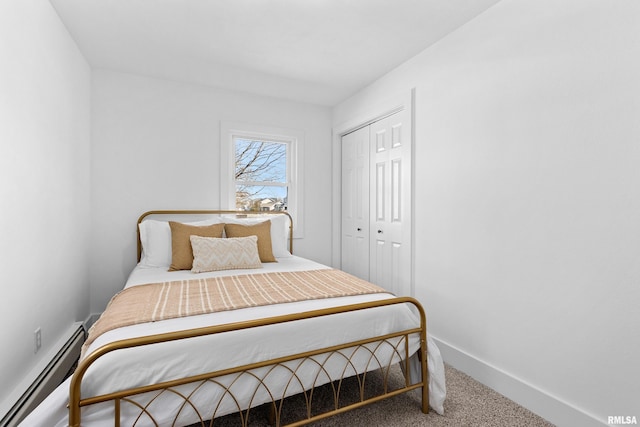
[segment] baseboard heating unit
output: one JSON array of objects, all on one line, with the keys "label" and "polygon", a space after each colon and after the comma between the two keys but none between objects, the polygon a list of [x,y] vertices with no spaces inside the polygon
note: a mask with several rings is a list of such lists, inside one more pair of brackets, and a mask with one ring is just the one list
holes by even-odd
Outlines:
[{"label": "baseboard heating unit", "polygon": [[79,357],[82,345],[85,339],[85,330],[81,322],[74,326],[69,338],[55,355],[36,379],[28,388],[6,415],[0,421],[0,427],[12,427],[16,426],[47,396],[60,384],[66,379],[66,377],[72,370]]}]

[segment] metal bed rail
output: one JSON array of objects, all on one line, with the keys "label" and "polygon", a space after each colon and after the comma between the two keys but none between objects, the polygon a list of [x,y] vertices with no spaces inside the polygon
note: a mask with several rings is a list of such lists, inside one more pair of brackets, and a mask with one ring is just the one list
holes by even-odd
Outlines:
[{"label": "metal bed rail", "polygon": [[[420,388],[422,393],[421,411],[427,414],[429,410],[429,399],[427,362],[426,319],[424,309],[416,299],[409,297],[399,297],[385,300],[355,304],[239,322],[128,339],[107,344],[93,352],[80,362],[71,380],[69,408],[69,427],[80,427],[83,407],[103,402],[114,401],[114,426],[121,426],[120,413],[123,402],[139,407],[138,419],[147,418],[157,425],[147,405],[143,405],[130,398],[143,393],[156,392],[160,393],[169,392],[184,399],[182,407],[197,412],[201,425],[214,425],[214,419],[218,416],[215,411],[207,414],[203,413],[190,402],[190,396],[184,396],[174,389],[184,384],[216,383],[216,378],[232,374],[256,376],[251,371],[266,367],[284,367],[292,372],[289,382],[300,382],[296,370],[286,366],[286,362],[307,361],[318,364],[319,372],[324,370],[322,363],[315,360],[314,355],[338,354],[344,359],[345,367],[343,375],[352,363],[344,353],[345,349],[354,348],[370,352],[368,367],[358,380],[360,385],[360,400],[345,406],[339,406],[340,386],[345,377],[331,379],[335,403],[333,409],[320,414],[313,414],[311,403],[315,385],[305,389],[304,396],[307,401],[307,413],[304,418],[286,425],[291,427],[303,425],[405,392]],[[408,304],[415,307],[420,320],[419,326],[389,334],[298,353],[282,357],[164,382],[87,398],[81,397],[81,388],[84,375],[92,364],[102,356],[117,350],[252,328],[386,306],[394,304]],[[366,371],[380,369],[385,372],[384,392],[375,396],[365,398],[364,387]],[[411,379],[409,373],[409,335],[419,335],[420,344],[419,355],[421,379]],[[404,387],[392,390],[387,389],[386,376],[394,360],[402,360],[405,379]],[[275,426],[281,426],[284,395],[281,390],[269,390]],[[242,426],[247,426],[252,405],[243,408],[236,400]],[[391,357],[386,361],[379,360],[376,352],[383,346],[393,346]],[[256,378],[259,387],[267,387],[263,378]],[[225,390],[224,394],[235,400],[230,390]],[[178,420],[179,412],[173,422]]]}]

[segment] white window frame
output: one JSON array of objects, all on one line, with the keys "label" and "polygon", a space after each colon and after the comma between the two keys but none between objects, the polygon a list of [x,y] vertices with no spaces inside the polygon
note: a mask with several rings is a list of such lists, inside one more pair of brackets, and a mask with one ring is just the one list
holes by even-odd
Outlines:
[{"label": "white window frame", "polygon": [[236,183],[234,178],[235,166],[235,138],[242,138],[280,142],[288,144],[287,155],[288,200],[287,211],[291,216],[294,224],[294,238],[303,238],[304,222],[304,216],[302,211],[304,204],[302,199],[303,191],[302,173],[300,173],[303,156],[302,150],[304,146],[304,132],[296,130],[246,123],[221,121],[220,149],[220,208],[225,209],[236,210]]}]

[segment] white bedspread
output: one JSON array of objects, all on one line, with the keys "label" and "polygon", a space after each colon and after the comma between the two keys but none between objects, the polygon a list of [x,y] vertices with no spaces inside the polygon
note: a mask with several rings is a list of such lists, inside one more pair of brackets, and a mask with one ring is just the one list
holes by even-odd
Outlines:
[{"label": "white bedspread", "polygon": [[[184,341],[154,344],[153,349],[128,349],[111,353],[98,360],[88,371],[83,382],[83,397],[194,374],[229,366],[229,355],[233,355],[232,365],[238,366],[254,362],[258,357],[270,359],[315,348],[322,348],[344,342],[353,341],[416,326],[416,316],[402,304],[334,316],[304,320],[304,328],[294,328],[289,324],[274,325],[212,336],[190,339],[186,350]],[[366,295],[289,303],[194,316],[130,326],[108,332],[97,338],[88,349],[87,354],[108,342],[133,337],[293,313],[353,303],[391,298],[392,294],[372,294]],[[68,415],[67,408],[69,381],[65,381],[20,425],[62,427],[67,425]],[[430,386],[430,407],[441,415],[446,392],[443,363],[436,344],[428,337],[428,362]],[[189,271],[167,272],[162,269],[135,267],[124,287],[167,280],[193,279],[194,274]],[[266,263],[260,272],[303,270],[328,268],[320,264],[298,257],[279,258],[278,263]],[[113,420],[104,421],[104,415],[112,413],[112,405],[100,407],[96,405],[83,411],[83,426],[111,426]],[[231,275],[251,272],[247,270],[228,270],[197,275]],[[410,341],[411,353],[420,347],[416,338]],[[235,407],[222,408],[218,415],[234,412]],[[327,335],[326,331],[341,331]]]}]

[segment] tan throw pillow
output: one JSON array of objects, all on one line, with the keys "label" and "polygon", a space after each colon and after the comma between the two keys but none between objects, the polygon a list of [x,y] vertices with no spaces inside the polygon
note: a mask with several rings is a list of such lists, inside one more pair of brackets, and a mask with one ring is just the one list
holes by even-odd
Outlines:
[{"label": "tan throw pillow", "polygon": [[172,249],[172,261],[168,271],[188,270],[192,269],[193,255],[190,239],[190,235],[194,235],[204,237],[213,237],[222,238],[224,227],[223,223],[206,226],[197,226],[189,225],[177,222],[168,221],[171,229]]},{"label": "tan throw pillow", "polygon": [[262,264],[259,257],[257,244],[258,236],[252,236],[236,238],[211,238],[192,235],[190,239],[194,256],[193,265],[191,271],[196,273],[232,269],[243,269],[262,268]]},{"label": "tan throw pillow", "polygon": [[271,236],[271,221],[268,220],[254,225],[225,224],[225,230],[226,236],[231,238],[252,236],[251,235],[257,236],[258,240],[258,250],[261,262],[277,262],[273,254]]}]

